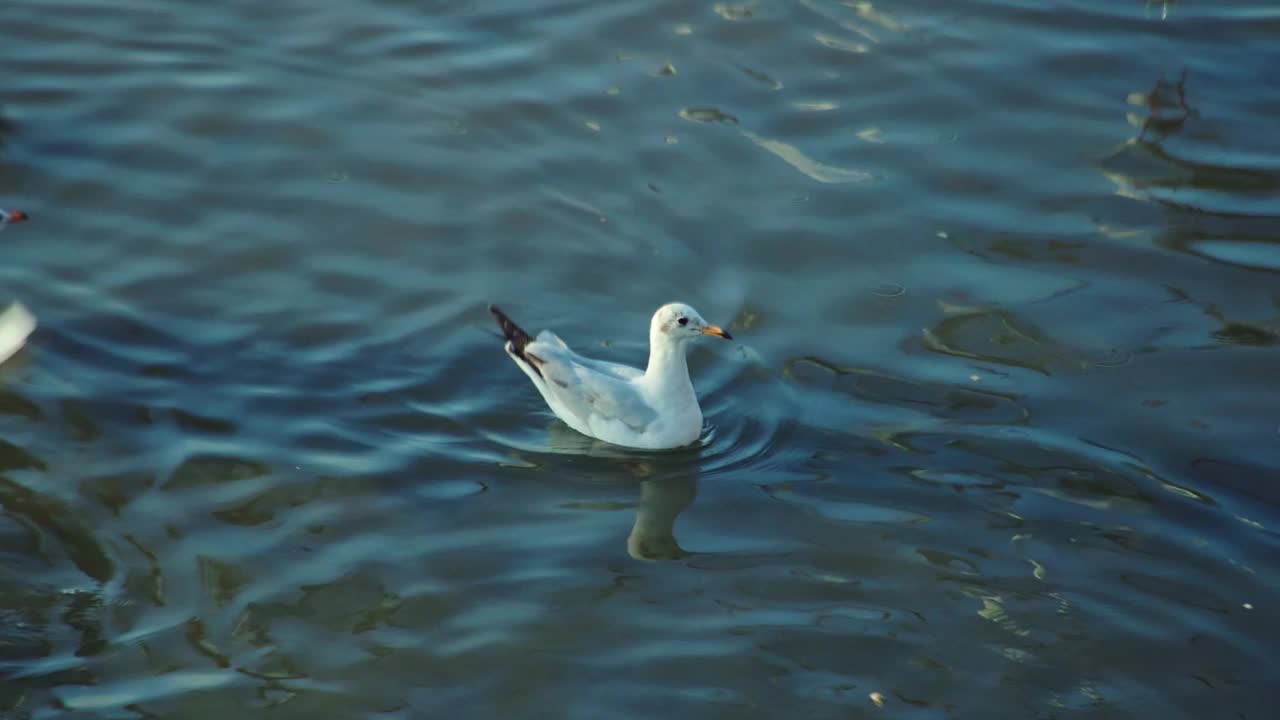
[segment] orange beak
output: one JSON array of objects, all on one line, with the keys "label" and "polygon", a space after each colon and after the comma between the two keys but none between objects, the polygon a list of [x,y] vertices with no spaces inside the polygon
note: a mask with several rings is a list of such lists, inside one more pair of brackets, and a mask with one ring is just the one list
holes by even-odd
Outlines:
[{"label": "orange beak", "polygon": [[24,211],[16,210],[9,213],[9,223],[15,223],[25,221],[29,219],[29,217]]},{"label": "orange beak", "polygon": [[729,333],[718,326],[714,325],[708,325],[707,327],[701,330],[702,334],[716,336],[731,341],[732,337]]}]

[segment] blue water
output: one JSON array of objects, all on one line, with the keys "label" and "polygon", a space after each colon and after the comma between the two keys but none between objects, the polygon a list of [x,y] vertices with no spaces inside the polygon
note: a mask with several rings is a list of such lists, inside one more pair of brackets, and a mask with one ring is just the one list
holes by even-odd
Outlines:
[{"label": "blue water", "polygon": [[[564,3],[368,0],[347,3],[12,0],[0,8],[0,207],[25,209],[34,219],[4,232],[0,286],[41,318],[29,347],[0,368],[0,718],[812,717],[1270,718],[1280,513],[1280,196],[1280,11],[1268,2],[1013,1]],[[532,332],[549,327],[584,353],[642,366],[649,314],[667,300],[685,300],[736,338],[699,347],[689,360],[708,426],[698,446],[668,453],[637,453],[594,442],[560,424],[504,352],[485,307],[495,301]]]}]

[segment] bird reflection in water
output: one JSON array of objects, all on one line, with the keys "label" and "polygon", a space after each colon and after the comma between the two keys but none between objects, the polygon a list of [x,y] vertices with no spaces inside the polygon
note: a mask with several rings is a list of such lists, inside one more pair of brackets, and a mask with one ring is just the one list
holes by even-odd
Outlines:
[{"label": "bird reflection in water", "polygon": [[[1188,104],[1186,93],[1188,75],[1185,69],[1176,82],[1159,77],[1148,92],[1131,92],[1127,99],[1128,105],[1146,107],[1146,116],[1131,112],[1127,114],[1128,123],[1140,130],[1109,155],[1100,159],[1099,166],[1103,174],[1116,185],[1118,194],[1131,199],[1177,205],[1168,195],[1168,191],[1174,191],[1206,182],[1196,179],[1196,175],[1216,174],[1219,168],[1189,161],[1166,151],[1163,146],[1164,141],[1183,130],[1188,120],[1199,116],[1199,112]],[[1166,191],[1163,196],[1152,196],[1153,191]]]},{"label": "bird reflection in water", "polygon": [[1131,122],[1141,125],[1136,141],[1158,142],[1172,134],[1181,130],[1187,119],[1196,116],[1197,112],[1186,103],[1187,72],[1184,68],[1177,82],[1171,82],[1162,78],[1158,79],[1150,91],[1144,94],[1140,93],[1131,94],[1129,100],[1131,104],[1140,104],[1146,106],[1148,113],[1146,118],[1138,118],[1131,116]]},{"label": "bird reflection in water", "polygon": [[643,560],[671,560],[683,558],[691,554],[680,546],[674,534],[674,524],[678,515],[692,504],[696,496],[696,479],[691,475],[687,477],[669,477],[661,479],[641,481],[640,496],[634,524],[627,540],[627,551],[633,558]]},{"label": "bird reflection in water", "polygon": [[593,478],[611,482],[638,482],[639,492],[635,520],[626,542],[627,552],[634,559],[647,561],[678,560],[694,554],[681,547],[675,535],[674,525],[679,515],[694,502],[697,494],[697,472],[700,450],[697,446],[670,452],[647,453],[632,451],[582,435],[561,423],[557,422],[550,426],[548,439],[551,450],[556,453],[588,456],[599,464],[599,472],[592,473]]}]

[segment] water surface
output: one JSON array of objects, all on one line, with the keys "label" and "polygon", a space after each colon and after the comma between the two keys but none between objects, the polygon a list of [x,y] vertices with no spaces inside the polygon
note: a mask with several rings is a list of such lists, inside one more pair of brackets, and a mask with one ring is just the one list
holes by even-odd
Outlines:
[{"label": "water surface", "polygon": [[[352,3],[10,0],[0,12],[4,68],[0,206],[26,209],[35,220],[5,233],[0,282],[42,319],[29,349],[0,369],[0,716],[17,718],[700,717],[1269,718],[1280,518],[1280,141],[1280,11],[1264,2],[975,1],[606,3],[361,0]],[[641,454],[594,443],[558,423],[501,349],[484,307],[496,301],[532,331],[548,326],[588,353],[642,365],[649,314],[678,298],[741,341],[703,346],[690,357],[708,428],[696,448]]]}]

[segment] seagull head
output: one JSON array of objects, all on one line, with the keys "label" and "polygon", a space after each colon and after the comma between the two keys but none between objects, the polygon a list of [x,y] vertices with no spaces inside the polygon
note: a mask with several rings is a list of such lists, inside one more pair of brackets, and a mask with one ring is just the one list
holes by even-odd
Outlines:
[{"label": "seagull head", "polygon": [[0,231],[9,224],[21,222],[28,220],[28,215],[20,210],[8,211],[0,209]]},{"label": "seagull head", "polygon": [[656,311],[651,322],[651,338],[663,338],[670,342],[682,342],[697,339],[706,334],[726,339],[733,339],[730,334],[718,326],[707,323],[696,310],[686,304],[672,303],[663,306]]}]

